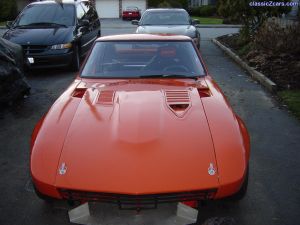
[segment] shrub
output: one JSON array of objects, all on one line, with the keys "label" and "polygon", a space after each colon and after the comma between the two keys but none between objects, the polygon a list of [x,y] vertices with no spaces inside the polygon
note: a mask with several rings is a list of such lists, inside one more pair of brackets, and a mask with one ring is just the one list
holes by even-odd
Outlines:
[{"label": "shrub", "polygon": [[200,12],[200,7],[193,7],[189,9],[189,14],[192,16],[199,16]]},{"label": "shrub", "polygon": [[0,3],[0,21],[4,21],[11,20],[15,19],[15,18],[17,14],[17,7],[16,0],[11,0],[3,1],[1,0]]},{"label": "shrub", "polygon": [[[242,36],[244,32],[249,37],[242,37],[251,40],[254,35],[259,28],[269,17],[282,15],[283,13],[287,14],[291,9],[291,7],[281,7],[283,6],[272,7],[264,6],[260,7],[250,6],[249,4],[250,0],[238,0],[240,1],[232,0],[218,0],[218,9],[217,11],[220,16],[226,18],[225,22],[230,22],[235,23],[239,22],[244,25],[243,29],[248,31],[243,31]],[[272,2],[289,2],[292,0],[275,0]]]},{"label": "shrub", "polygon": [[300,54],[300,23],[295,22],[291,22],[284,20],[274,18],[265,22],[260,28],[255,36],[254,41],[257,48],[262,49],[268,52],[273,52],[273,54],[281,54],[285,53],[290,54]]},{"label": "shrub", "polygon": [[189,10],[189,11],[192,16],[208,17],[212,16],[216,14],[216,7],[212,5],[204,5],[206,6],[194,7]]},{"label": "shrub", "polygon": [[165,1],[159,0],[149,0],[148,2],[148,6],[151,7],[155,8],[156,7],[160,7],[164,8],[168,7],[179,8],[187,8],[188,6],[188,0],[163,0]]},{"label": "shrub", "polygon": [[169,2],[165,1],[164,1],[158,4],[159,9],[160,8],[170,8],[171,6],[171,4]]},{"label": "shrub", "polygon": [[212,5],[204,5],[206,6],[201,6],[200,9],[200,16],[205,17],[207,17],[212,16],[216,14],[216,7]]}]

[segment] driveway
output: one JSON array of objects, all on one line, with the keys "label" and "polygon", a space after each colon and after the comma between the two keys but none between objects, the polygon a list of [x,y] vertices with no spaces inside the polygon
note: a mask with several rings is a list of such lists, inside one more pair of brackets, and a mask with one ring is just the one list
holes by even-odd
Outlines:
[{"label": "driveway", "polygon": [[[210,72],[225,93],[235,110],[245,121],[251,136],[252,152],[251,156],[249,189],[246,198],[238,204],[219,202],[210,204],[198,213],[209,216],[231,216],[241,225],[294,225],[298,223],[300,211],[300,150],[300,123],[278,104],[276,100],[259,85],[251,80],[240,68],[211,43],[210,38],[227,33],[238,32],[233,28],[201,28],[202,37],[201,50]],[[56,224],[69,224],[67,214],[68,206],[64,204],[47,205],[36,197],[30,184],[29,165],[29,144],[31,132],[35,124],[73,79],[75,75],[64,70],[49,70],[45,71],[38,71],[27,76],[32,88],[32,94],[27,98],[13,106],[5,109],[0,109],[0,175],[1,179],[0,186],[0,224],[28,225],[35,224],[51,225]],[[118,26],[112,27],[108,24],[114,20],[102,27],[104,35],[133,32],[134,28],[121,21],[117,21]]]},{"label": "driveway", "polygon": [[[247,196],[239,205],[232,208],[223,208],[216,204],[212,206],[212,211],[231,216],[237,219],[238,224],[261,225],[291,225],[295,224],[299,221],[300,209],[300,167],[299,163],[300,157],[300,123],[281,106],[275,99],[276,98],[267,92],[258,84],[250,79],[248,75],[209,40],[203,40],[201,50],[210,72],[213,77],[221,87],[237,114],[244,120],[250,133],[252,148],[250,166],[250,178]],[[219,36],[221,30],[217,30]],[[215,31],[211,31],[213,37]]]}]

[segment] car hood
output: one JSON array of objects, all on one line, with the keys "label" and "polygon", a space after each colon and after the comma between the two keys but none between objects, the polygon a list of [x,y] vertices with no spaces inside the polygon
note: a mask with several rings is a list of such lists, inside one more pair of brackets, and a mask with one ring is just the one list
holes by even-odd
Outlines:
[{"label": "car hood", "polygon": [[180,35],[184,35],[192,37],[196,36],[195,35],[196,29],[194,26],[190,25],[161,25],[159,26],[140,26],[137,28],[136,33],[141,33],[160,34],[169,34]]},{"label": "car hood", "polygon": [[[65,138],[58,165],[55,186],[62,188],[90,191],[132,194],[143,194],[200,190],[218,187],[218,179],[214,149],[209,127],[198,90],[193,87],[143,83],[126,83],[110,85],[97,84],[89,85],[79,91],[86,90],[77,108]],[[63,174],[59,172],[65,170]]]},{"label": "car hood", "polygon": [[52,45],[66,43],[72,41],[70,37],[73,31],[73,27],[63,28],[65,27],[60,27],[56,28],[45,28],[23,29],[11,29],[7,31],[3,37],[8,40],[15,43],[22,45],[29,45],[27,44],[36,45]]}]

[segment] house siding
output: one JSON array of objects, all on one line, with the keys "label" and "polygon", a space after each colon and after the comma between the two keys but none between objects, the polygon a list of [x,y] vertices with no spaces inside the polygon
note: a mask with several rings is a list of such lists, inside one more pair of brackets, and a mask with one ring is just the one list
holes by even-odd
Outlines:
[{"label": "house siding", "polygon": [[197,7],[205,5],[215,5],[217,1],[218,0],[189,0],[189,6],[192,7]]},{"label": "house siding", "polygon": [[[120,2],[118,3],[119,7],[118,10],[119,14],[117,18],[123,17],[122,16],[122,12],[123,2],[124,1],[126,0],[117,0]],[[115,18],[117,17],[111,16],[112,17],[107,17],[107,15],[103,16],[103,15],[100,11],[98,6],[98,10],[97,10],[99,14],[100,17],[105,18]],[[145,9],[143,9],[143,10],[147,9],[148,5],[148,1],[146,0],[140,0],[140,1],[145,3]],[[101,2],[101,0],[94,0],[94,1],[97,6],[97,2]]]}]

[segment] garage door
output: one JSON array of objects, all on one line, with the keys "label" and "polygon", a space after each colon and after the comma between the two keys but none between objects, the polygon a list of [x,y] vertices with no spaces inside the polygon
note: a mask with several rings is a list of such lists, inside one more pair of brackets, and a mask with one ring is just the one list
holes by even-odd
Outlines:
[{"label": "garage door", "polygon": [[119,0],[96,0],[96,8],[100,18],[119,18]]},{"label": "garage door", "polygon": [[138,7],[141,11],[142,12],[144,12],[146,9],[146,0],[123,0],[122,5],[122,9],[124,9],[128,6],[134,6]]}]

